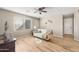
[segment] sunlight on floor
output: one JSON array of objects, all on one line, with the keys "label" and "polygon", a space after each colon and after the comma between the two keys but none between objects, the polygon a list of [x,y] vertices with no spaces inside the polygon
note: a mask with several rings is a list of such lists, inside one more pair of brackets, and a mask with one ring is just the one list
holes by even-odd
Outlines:
[{"label": "sunlight on floor", "polygon": [[43,43],[42,42],[42,40],[40,39],[36,38],[34,39],[37,44]]}]

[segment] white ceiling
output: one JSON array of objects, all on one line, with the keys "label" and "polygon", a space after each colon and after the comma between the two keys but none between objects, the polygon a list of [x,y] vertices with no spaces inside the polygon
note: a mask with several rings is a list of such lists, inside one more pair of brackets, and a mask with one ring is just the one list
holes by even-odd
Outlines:
[{"label": "white ceiling", "polygon": [[27,15],[39,18],[44,16],[49,15],[62,14],[73,13],[75,9],[76,8],[70,7],[46,7],[46,9],[45,10],[49,12],[45,13],[44,13],[40,15],[38,12],[36,13],[33,12],[36,11],[35,8],[40,8],[38,7],[4,7],[2,8],[8,10],[12,11],[26,15]]},{"label": "white ceiling", "polygon": [[[2,8],[8,10],[12,11],[26,15],[27,15],[39,18],[40,17],[42,16],[37,12],[38,13],[33,13],[37,10],[34,10],[40,7],[4,7]],[[47,7],[46,10],[48,9]],[[45,14],[44,12],[43,14]]]}]

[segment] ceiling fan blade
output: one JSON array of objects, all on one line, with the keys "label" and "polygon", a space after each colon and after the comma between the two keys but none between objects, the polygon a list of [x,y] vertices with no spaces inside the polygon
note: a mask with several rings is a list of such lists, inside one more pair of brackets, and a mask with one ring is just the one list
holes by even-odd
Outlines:
[{"label": "ceiling fan blade", "polygon": [[41,11],[46,13],[48,11]]},{"label": "ceiling fan blade", "polygon": [[41,14],[42,14],[42,12],[46,13],[48,12],[44,10],[45,8],[46,7],[41,7],[36,9],[36,8],[33,9],[37,11],[34,11],[34,13],[40,12],[38,13]]},{"label": "ceiling fan blade", "polygon": [[41,7],[41,9],[45,9],[45,7]]},{"label": "ceiling fan blade", "polygon": [[33,12],[36,13],[39,11],[37,10],[35,11]]}]

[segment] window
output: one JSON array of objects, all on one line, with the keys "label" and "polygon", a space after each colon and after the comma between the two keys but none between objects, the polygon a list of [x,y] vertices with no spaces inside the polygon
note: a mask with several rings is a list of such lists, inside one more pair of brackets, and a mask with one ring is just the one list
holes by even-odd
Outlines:
[{"label": "window", "polygon": [[20,30],[24,29],[24,20],[23,19],[21,20],[16,20],[15,25],[16,30]]},{"label": "window", "polygon": [[22,20],[24,19],[18,19],[20,20],[15,20],[15,28],[16,30],[20,30],[31,29],[31,20],[26,19]]},{"label": "window", "polygon": [[30,29],[31,27],[31,20],[25,20],[25,29]]}]

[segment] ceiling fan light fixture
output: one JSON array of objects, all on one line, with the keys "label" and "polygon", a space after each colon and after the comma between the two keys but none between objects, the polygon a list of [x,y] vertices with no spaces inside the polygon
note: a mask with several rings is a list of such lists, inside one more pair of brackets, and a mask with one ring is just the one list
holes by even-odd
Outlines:
[{"label": "ceiling fan light fixture", "polygon": [[45,7],[41,7],[37,9],[36,10],[34,13],[39,12],[39,14],[46,13],[48,12],[45,10],[44,11]]}]

